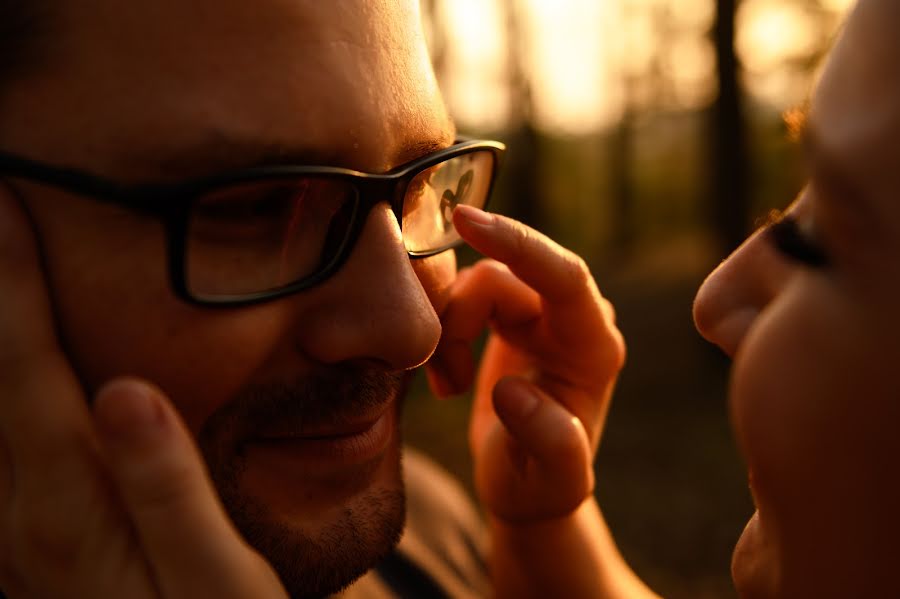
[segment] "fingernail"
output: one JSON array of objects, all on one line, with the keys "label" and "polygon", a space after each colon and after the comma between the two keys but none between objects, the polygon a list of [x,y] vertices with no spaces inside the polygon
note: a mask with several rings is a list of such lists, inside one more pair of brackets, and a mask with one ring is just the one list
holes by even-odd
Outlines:
[{"label": "fingernail", "polygon": [[462,216],[464,218],[471,223],[482,226],[488,226],[493,224],[494,220],[493,215],[480,209],[466,205],[459,205],[456,209]]},{"label": "fingernail", "polygon": [[156,438],[165,427],[166,417],[155,391],[147,385],[136,381],[115,381],[106,385],[98,392],[94,407],[101,433],[105,437],[117,443],[134,443],[146,442]]}]

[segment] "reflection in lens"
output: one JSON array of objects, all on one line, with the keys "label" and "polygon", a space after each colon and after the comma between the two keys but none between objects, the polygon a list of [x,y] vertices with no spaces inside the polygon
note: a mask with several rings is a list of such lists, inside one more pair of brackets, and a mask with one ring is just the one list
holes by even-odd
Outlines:
[{"label": "reflection in lens", "polygon": [[442,195],[441,202],[441,206],[442,226],[445,232],[452,226],[452,214],[456,205],[461,204],[466,204],[466,200],[471,189],[474,176],[474,172],[468,169],[460,178],[455,192],[447,188]]},{"label": "reflection in lens", "polygon": [[300,179],[258,182],[230,186],[204,195],[193,204],[189,221],[185,251],[187,286],[192,296],[209,299],[250,294],[279,288],[307,277],[321,270],[334,259],[346,240],[356,212],[357,196],[353,185],[339,179],[305,177]]},{"label": "reflection in lens", "polygon": [[418,174],[410,184],[404,202],[402,224],[403,239],[407,251],[413,254],[424,254],[449,248],[460,239],[452,224],[452,214],[455,207],[460,204],[483,207],[487,200],[494,168],[494,155],[488,151],[477,151],[447,160]]}]

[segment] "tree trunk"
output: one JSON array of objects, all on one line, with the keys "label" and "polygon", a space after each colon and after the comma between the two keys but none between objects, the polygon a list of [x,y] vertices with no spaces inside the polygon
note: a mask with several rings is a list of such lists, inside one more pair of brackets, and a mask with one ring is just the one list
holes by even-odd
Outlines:
[{"label": "tree trunk", "polygon": [[727,253],[737,247],[745,237],[750,216],[750,191],[747,139],[743,117],[739,77],[740,68],[734,47],[736,3],[740,0],[717,0],[717,14],[713,34],[716,48],[719,85],[719,94],[711,112],[710,127],[710,142],[712,174],[710,206],[713,226],[723,250]]}]

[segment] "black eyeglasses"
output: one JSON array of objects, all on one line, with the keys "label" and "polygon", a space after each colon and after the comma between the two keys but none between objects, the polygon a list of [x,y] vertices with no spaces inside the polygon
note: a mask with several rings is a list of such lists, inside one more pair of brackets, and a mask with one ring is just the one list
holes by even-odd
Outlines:
[{"label": "black eyeglasses", "polygon": [[387,200],[399,222],[406,251],[413,258],[432,256],[457,246],[461,241],[451,222],[454,206],[462,204],[485,208],[505,146],[497,141],[464,141],[383,174],[370,174],[337,167],[281,166],[252,168],[170,185],[162,184],[127,186],[75,169],[57,167],[0,152],[0,175],[29,180],[132,209],[162,219],[166,230],[171,284],[177,295],[188,302],[208,306],[240,306],[271,300],[317,285],[336,272],[350,254],[373,206]]}]

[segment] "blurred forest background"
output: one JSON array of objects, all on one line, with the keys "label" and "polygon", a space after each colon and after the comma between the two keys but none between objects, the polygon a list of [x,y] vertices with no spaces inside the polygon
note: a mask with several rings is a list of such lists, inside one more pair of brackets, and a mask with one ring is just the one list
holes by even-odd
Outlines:
[{"label": "blurred forest background", "polygon": [[[733,597],[729,573],[731,549],[752,510],[744,470],[730,436],[726,398],[728,360],[694,333],[691,318],[692,296],[707,272],[726,256],[770,209],[786,206],[803,184],[799,155],[787,139],[782,114],[805,101],[822,56],[832,43],[852,0],[422,0],[423,14],[440,83],[461,133],[504,140],[510,147],[492,209],[530,223],[586,258],[604,293],[615,303],[629,350],[596,464],[598,497],[625,558],[660,594],[676,598]],[[420,380],[406,407],[407,441],[426,450],[472,486],[466,432],[469,398],[437,403]]]}]

